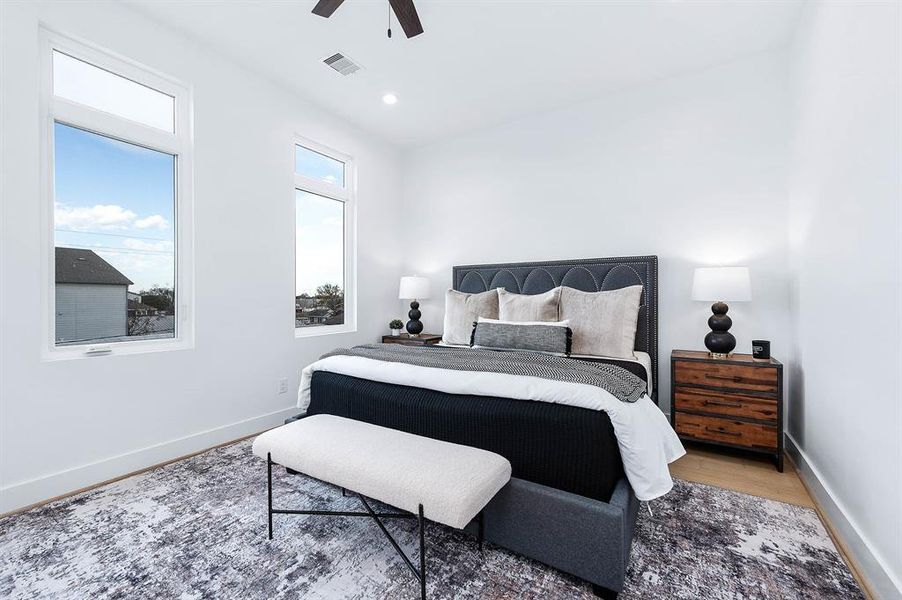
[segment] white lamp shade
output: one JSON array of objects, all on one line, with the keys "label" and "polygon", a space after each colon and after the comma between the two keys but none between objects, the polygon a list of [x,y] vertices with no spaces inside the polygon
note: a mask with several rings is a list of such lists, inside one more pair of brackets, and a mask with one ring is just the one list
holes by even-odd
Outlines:
[{"label": "white lamp shade", "polygon": [[408,299],[412,300],[429,298],[429,281],[427,277],[411,276],[405,276],[400,279],[399,294],[399,299]]},{"label": "white lamp shade", "polygon": [[702,301],[751,301],[751,291],[749,271],[748,267],[703,267],[695,269],[694,274],[692,292],[692,299]]}]

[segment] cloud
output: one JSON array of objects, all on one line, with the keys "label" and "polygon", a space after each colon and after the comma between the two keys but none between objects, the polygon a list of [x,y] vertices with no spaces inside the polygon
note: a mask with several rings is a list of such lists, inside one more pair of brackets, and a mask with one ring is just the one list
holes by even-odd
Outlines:
[{"label": "cloud", "polygon": [[65,228],[81,230],[96,229],[123,229],[128,227],[137,216],[134,212],[117,205],[96,205],[92,207],[69,207],[59,204],[55,204],[55,226],[59,228]]},{"label": "cloud", "polygon": [[152,255],[106,250],[97,250],[96,252],[135,283],[129,288],[133,291],[147,289],[155,285],[161,285],[165,287],[171,287],[174,281],[175,265],[173,256],[163,255]]},{"label": "cloud", "polygon": [[139,229],[165,229],[169,227],[169,221],[161,215],[157,214],[139,218],[135,212],[118,205],[108,204],[99,204],[92,207],[81,206],[77,207],[69,206],[56,202],[54,215],[55,227],[59,229],[68,229],[88,232],[102,230],[120,230],[132,228]]},{"label": "cloud", "polygon": [[152,215],[135,221],[134,224],[135,228],[144,229],[151,228],[164,229],[168,226],[168,222],[162,215]]},{"label": "cloud", "polygon": [[158,252],[171,252],[174,246],[172,241],[167,240],[153,241],[149,241],[133,238],[126,238],[123,242],[124,246],[129,249],[138,250]]}]

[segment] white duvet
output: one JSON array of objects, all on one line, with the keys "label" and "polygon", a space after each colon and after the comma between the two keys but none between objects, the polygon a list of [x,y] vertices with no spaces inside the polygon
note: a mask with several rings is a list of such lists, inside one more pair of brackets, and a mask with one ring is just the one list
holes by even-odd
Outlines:
[{"label": "white duvet", "polygon": [[298,407],[304,412],[309,405],[312,374],[317,371],[326,371],[386,383],[429,389],[447,393],[502,397],[523,400],[557,403],[607,412],[614,429],[627,477],[638,498],[643,501],[655,499],[669,492],[673,484],[667,465],[685,454],[685,450],[660,409],[645,394],[635,403],[621,402],[604,389],[585,384],[562,382],[528,376],[432,368],[351,356],[333,356],[314,362],[303,370],[298,395]]}]

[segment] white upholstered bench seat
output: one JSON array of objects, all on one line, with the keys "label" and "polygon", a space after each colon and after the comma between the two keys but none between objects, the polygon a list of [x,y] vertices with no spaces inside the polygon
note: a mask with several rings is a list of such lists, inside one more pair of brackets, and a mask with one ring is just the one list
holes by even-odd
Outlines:
[{"label": "white upholstered bench seat", "polygon": [[329,415],[313,415],[263,433],[253,443],[253,453],[266,460],[268,453],[273,462],[415,514],[421,504],[427,519],[460,529],[466,526],[511,478],[511,466],[508,460],[497,454],[485,450],[437,440],[346,418]]}]

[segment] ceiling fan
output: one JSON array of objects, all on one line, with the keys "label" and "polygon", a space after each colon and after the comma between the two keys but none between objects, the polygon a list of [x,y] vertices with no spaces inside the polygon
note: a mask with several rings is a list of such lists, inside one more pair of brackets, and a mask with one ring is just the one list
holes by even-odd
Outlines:
[{"label": "ceiling fan", "polygon": [[[389,3],[408,39],[420,34],[424,31],[412,0],[389,0]],[[345,0],[319,0],[316,5],[312,10],[313,14],[326,18],[330,17],[335,11]],[[391,33],[389,28],[389,37],[391,37]]]}]

